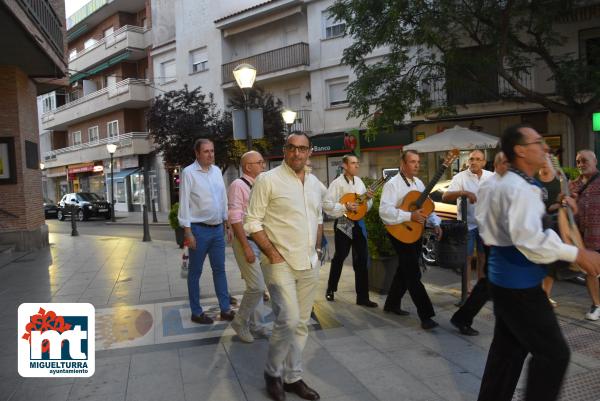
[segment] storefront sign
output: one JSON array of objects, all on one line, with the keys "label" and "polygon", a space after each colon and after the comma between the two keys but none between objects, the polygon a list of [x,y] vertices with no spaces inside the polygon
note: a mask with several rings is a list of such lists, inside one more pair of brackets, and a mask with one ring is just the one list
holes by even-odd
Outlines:
[{"label": "storefront sign", "polygon": [[93,168],[93,172],[102,172],[104,169],[105,168],[101,165],[95,165]]},{"label": "storefront sign", "polygon": [[598,113],[593,113],[592,118],[592,130],[595,131],[600,131],[600,112],[596,112]]},{"label": "storefront sign", "polygon": [[48,168],[45,170],[46,174],[46,176],[51,178],[54,177],[64,176],[66,175],[66,171],[64,167],[54,167],[52,168]]},{"label": "storefront sign", "polygon": [[74,167],[69,167],[68,169],[69,175],[80,173],[89,172],[93,172],[95,167],[94,164],[88,164],[86,165],[82,165]]}]

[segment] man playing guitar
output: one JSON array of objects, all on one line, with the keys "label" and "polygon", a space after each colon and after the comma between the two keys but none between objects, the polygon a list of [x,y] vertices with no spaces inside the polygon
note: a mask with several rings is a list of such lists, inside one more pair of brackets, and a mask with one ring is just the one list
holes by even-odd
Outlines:
[{"label": "man playing guitar", "polygon": [[349,193],[360,195],[366,193],[368,199],[366,208],[371,209],[373,192],[367,190],[362,180],[358,177],[359,169],[359,162],[356,156],[348,154],[342,157],[342,166],[345,172],[336,178],[329,186],[323,204],[324,211],[331,216],[336,218],[334,226],[335,253],[332,260],[326,295],[327,301],[333,301],[335,292],[340,278],[344,260],[348,255],[351,247],[353,251],[353,267],[355,274],[355,287],[357,295],[356,304],[368,307],[377,307],[377,303],[370,301],[369,294],[367,263],[367,249],[366,228],[363,220],[353,221],[344,215],[350,212],[356,212],[358,206],[356,202],[339,203],[342,196]]},{"label": "man playing guitar", "polygon": [[[421,327],[426,330],[435,328],[438,324],[432,318],[435,314],[431,301],[421,281],[421,274],[419,263],[422,240],[420,239],[412,243],[403,243],[389,234],[390,241],[398,255],[399,263],[384,307],[384,311],[406,316],[408,312],[401,309],[401,300],[407,289],[416,307],[421,323]],[[402,210],[399,207],[407,193],[414,191],[424,192],[425,187],[422,181],[417,177],[420,165],[420,158],[418,152],[409,149],[401,155],[400,173],[387,182],[383,188],[379,210],[380,219],[387,225],[393,225],[411,221],[424,224],[425,220],[434,227],[436,235],[440,238],[442,233],[440,226],[440,219],[435,213],[431,213],[427,219],[423,214],[421,209],[410,212]]]}]

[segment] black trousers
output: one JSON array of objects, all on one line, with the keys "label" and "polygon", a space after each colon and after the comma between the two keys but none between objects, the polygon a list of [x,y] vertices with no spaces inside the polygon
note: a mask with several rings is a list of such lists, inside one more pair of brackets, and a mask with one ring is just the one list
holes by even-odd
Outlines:
[{"label": "black trousers", "polygon": [[475,317],[490,298],[489,286],[487,278],[487,266],[489,255],[489,246],[484,246],[485,254],[485,264],[484,269],[486,277],[479,279],[464,303],[456,312],[452,317],[452,320],[463,325],[471,326]]},{"label": "black trousers", "polygon": [[402,298],[407,290],[413,302],[417,308],[418,315],[421,320],[425,320],[435,316],[433,306],[429,297],[421,281],[421,272],[419,264],[419,259],[421,252],[422,244],[421,240],[411,244],[406,244],[397,240],[388,234],[388,236],[398,256],[398,267],[393,279],[384,308],[387,309],[393,309],[400,308]]},{"label": "black trousers", "polygon": [[551,401],[556,400],[570,357],[570,352],[562,333],[553,310],[541,286],[524,289],[508,289],[490,284],[496,319],[494,334],[482,380],[478,401],[511,401],[520,376],[524,361],[528,353],[532,354],[528,369],[526,395],[526,401]]},{"label": "black trousers", "polygon": [[352,233],[353,238],[351,239],[339,230],[336,229],[337,225],[337,220],[334,224],[334,232],[335,252],[331,264],[328,282],[328,291],[337,291],[344,261],[352,248],[353,266],[355,277],[355,288],[357,295],[357,302],[369,300],[368,284],[367,257],[367,242],[358,224],[354,225]]}]

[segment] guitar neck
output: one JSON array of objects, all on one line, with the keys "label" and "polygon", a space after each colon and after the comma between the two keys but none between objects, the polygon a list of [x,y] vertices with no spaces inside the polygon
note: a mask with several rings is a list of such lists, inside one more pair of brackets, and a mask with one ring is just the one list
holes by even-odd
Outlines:
[{"label": "guitar neck", "polygon": [[443,174],[447,167],[445,164],[442,164],[432,179],[427,185],[415,203],[417,208],[421,208],[422,205],[429,195],[431,191]]}]

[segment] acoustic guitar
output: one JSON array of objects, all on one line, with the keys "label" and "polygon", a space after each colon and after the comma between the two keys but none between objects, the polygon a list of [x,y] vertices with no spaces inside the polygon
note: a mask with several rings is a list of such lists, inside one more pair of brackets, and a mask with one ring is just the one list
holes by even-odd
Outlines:
[{"label": "acoustic guitar", "polygon": [[[459,149],[453,149],[447,153],[445,158],[442,164],[430,182],[428,183],[423,192],[415,191],[408,192],[402,201],[397,207],[404,211],[411,212],[422,209],[422,214],[427,217],[434,211],[434,203],[429,197],[430,192],[441,177],[444,172],[459,155]],[[424,223],[419,223],[411,220],[398,224],[390,225],[386,225],[386,230],[395,238],[401,242],[409,244],[415,242],[421,238],[424,230]]]},{"label": "acoustic guitar", "polygon": [[[585,249],[584,243],[579,230],[575,221],[573,210],[571,208],[568,204],[561,204],[561,207],[558,211],[558,225],[559,233],[564,242],[568,244],[573,245],[580,249]],[[551,154],[551,159],[552,165],[559,179],[561,186],[561,191],[564,196],[570,196],[569,181],[561,167],[557,157]],[[569,265],[570,270],[583,271],[579,266],[573,263]]]},{"label": "acoustic guitar", "polygon": [[[364,194],[349,193],[345,194],[340,198],[339,203],[343,205],[347,203],[356,203],[357,207],[356,211],[348,211],[344,214],[349,220],[357,221],[363,218],[367,212],[368,206],[368,199],[366,191]],[[368,190],[375,192],[378,188],[382,186],[390,179],[398,173],[393,174],[389,174],[378,179],[370,185]]]}]

